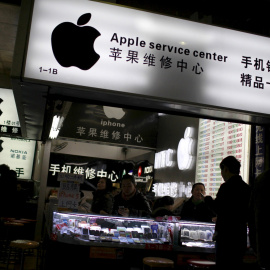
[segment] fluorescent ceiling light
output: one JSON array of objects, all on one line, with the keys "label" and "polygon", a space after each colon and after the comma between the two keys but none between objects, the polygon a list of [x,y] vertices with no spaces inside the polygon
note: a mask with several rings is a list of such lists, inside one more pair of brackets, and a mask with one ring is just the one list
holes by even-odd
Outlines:
[{"label": "fluorescent ceiling light", "polygon": [[55,115],[53,118],[53,120],[49,136],[50,139],[56,139],[58,135],[64,120],[64,117],[63,116],[59,116]]}]

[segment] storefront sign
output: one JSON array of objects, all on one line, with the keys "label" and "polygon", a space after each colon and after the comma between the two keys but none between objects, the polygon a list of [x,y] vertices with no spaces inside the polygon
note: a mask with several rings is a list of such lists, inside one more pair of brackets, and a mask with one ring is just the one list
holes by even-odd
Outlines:
[{"label": "storefront sign", "polygon": [[158,115],[157,113],[112,107],[96,105],[73,103],[59,133],[59,137],[77,138],[83,140],[122,145],[131,145],[143,148],[155,148],[156,144],[158,120]]},{"label": "storefront sign", "polygon": [[18,179],[31,179],[32,175],[32,171],[35,151],[36,141],[14,138],[0,137],[0,164],[7,164],[11,169],[16,171]]},{"label": "storefront sign", "polygon": [[179,182],[174,182],[158,183],[154,183],[152,188],[152,192],[154,192],[156,197],[170,196],[174,198],[180,198],[189,197],[191,196],[191,192],[192,186],[194,183],[189,182],[185,183],[181,181]]},{"label": "storefront sign", "polygon": [[17,110],[13,93],[13,91],[9,89],[4,89],[0,88],[0,134],[6,135],[10,135],[21,136],[21,129],[19,121],[18,114]]},{"label": "storefront sign", "polygon": [[267,114],[270,113],[269,101],[270,97],[270,59],[269,55],[270,39],[264,37],[160,15],[114,5],[85,0],[35,0],[34,5],[33,15],[25,68],[24,79],[32,79],[95,88],[185,102],[195,104]]},{"label": "storefront sign", "polygon": [[[132,161],[121,161],[105,159],[100,159],[89,157],[85,157],[69,155],[51,153],[50,158],[49,170],[48,175],[48,180],[47,182],[48,186],[59,187],[59,179],[63,179],[65,180],[72,179],[76,179],[82,184],[81,189],[88,189],[92,190],[95,189],[98,179],[102,177],[107,177],[113,182],[119,182],[124,174],[129,173],[134,175],[136,183],[137,182],[147,183],[150,178],[151,180],[154,176],[153,166],[147,161],[140,161],[136,163]],[[138,176],[139,168],[141,168],[141,172],[140,176]]]}]

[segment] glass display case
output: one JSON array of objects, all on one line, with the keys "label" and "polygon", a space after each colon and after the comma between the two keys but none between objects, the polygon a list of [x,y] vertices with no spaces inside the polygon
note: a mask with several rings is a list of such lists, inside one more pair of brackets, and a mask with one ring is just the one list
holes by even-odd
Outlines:
[{"label": "glass display case", "polygon": [[162,245],[159,249],[171,246],[171,249],[180,250],[207,250],[211,253],[215,246],[213,238],[215,227],[215,223],[209,223],[195,222],[173,219],[169,217],[157,220],[144,218],[134,218],[111,216],[103,216],[94,214],[72,213],[53,211],[49,234],[51,239],[65,243],[83,245],[119,247],[137,248],[141,249],[145,248],[149,248],[149,244],[157,244]]},{"label": "glass display case", "polygon": [[52,216],[51,237],[54,240],[67,243],[92,245],[91,244],[99,245],[101,243],[110,245],[114,244],[115,245],[129,245],[141,247],[146,244],[155,244],[174,245],[178,244],[180,229],[179,222],[165,221],[158,222],[152,219],[132,218],[128,218],[112,216],[104,216],[88,214],[65,213],[54,211]]},{"label": "glass display case", "polygon": [[215,231],[215,224],[213,223],[208,223],[185,221],[180,221],[181,233],[180,231],[179,238],[179,244],[183,246],[190,247],[212,248],[215,248],[215,244],[213,240],[213,236]]}]

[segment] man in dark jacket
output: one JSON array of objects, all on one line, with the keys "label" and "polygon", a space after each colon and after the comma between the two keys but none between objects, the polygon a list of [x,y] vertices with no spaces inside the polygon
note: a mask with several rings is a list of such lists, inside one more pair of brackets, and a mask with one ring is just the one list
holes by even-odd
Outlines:
[{"label": "man in dark jacket", "polygon": [[143,217],[150,217],[151,213],[151,208],[149,203],[145,196],[136,189],[136,185],[135,181],[134,176],[126,174],[128,175],[124,175],[121,181],[121,192],[117,195],[114,198],[113,214],[120,215],[126,217],[130,216]]},{"label": "man in dark jacket", "polygon": [[215,230],[216,250],[216,261],[217,269],[242,269],[243,256],[247,247],[247,232],[248,212],[251,190],[250,186],[244,182],[239,174],[241,163],[233,156],[228,156],[222,160],[220,164],[221,174],[225,182],[220,187],[214,202],[215,210],[217,214],[217,218]]},{"label": "man in dark jacket", "polygon": [[259,266],[263,269],[270,270],[269,250],[270,235],[269,234],[269,223],[267,222],[268,218],[269,208],[269,201],[270,179],[270,168],[256,178],[252,192],[251,199],[251,208],[250,210],[251,218],[250,235],[251,245],[256,253]]}]

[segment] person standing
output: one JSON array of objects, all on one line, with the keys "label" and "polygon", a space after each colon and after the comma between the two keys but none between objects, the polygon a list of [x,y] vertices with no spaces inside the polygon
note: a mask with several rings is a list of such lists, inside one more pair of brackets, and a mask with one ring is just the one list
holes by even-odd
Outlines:
[{"label": "person standing", "polygon": [[251,226],[249,226],[250,239],[251,245],[256,254],[259,267],[262,269],[270,270],[269,249],[269,244],[270,240],[269,229],[268,216],[267,214],[269,210],[269,200],[270,178],[270,169],[268,169],[255,178],[254,188],[252,189],[250,206],[251,220]]},{"label": "person standing", "polygon": [[242,269],[243,265],[243,257],[247,247],[247,232],[248,212],[251,193],[251,189],[249,185],[245,183],[240,175],[240,171],[241,163],[233,156],[228,156],[222,160],[220,164],[221,175],[225,182],[220,187],[217,193],[216,198],[213,203],[214,203],[215,211],[217,215],[214,240],[216,241],[216,263],[217,269]]}]

